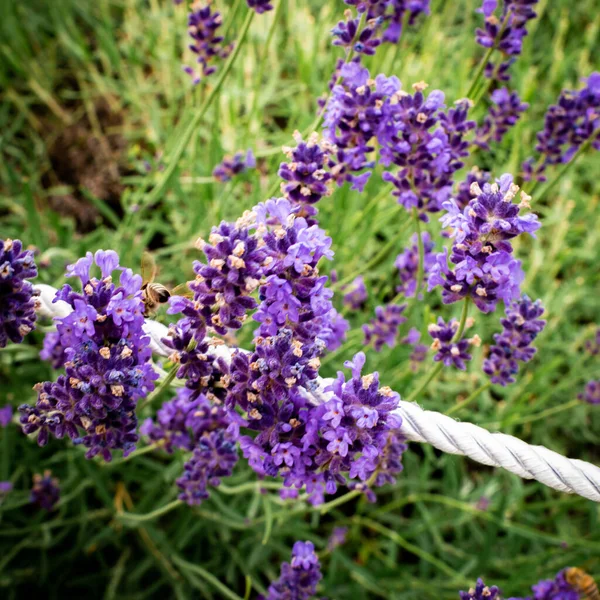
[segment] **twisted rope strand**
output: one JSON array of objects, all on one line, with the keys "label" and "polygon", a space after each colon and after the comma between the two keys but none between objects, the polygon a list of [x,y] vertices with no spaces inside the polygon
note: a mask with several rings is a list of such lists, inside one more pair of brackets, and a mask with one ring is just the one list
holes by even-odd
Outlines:
[{"label": "twisted rope strand", "polygon": [[[402,418],[402,432],[408,441],[430,444],[446,453],[466,456],[482,464],[506,469],[524,479],[534,479],[552,488],[565,493],[575,494],[600,503],[600,468],[584,461],[567,458],[545,447],[530,445],[515,437],[500,433],[492,433],[483,428],[467,422],[460,422],[437,412],[425,410],[415,403],[401,400],[395,413]],[[35,286],[40,292],[38,313],[46,317],[64,317],[71,309],[65,302],[52,302],[57,289],[41,284]],[[168,358],[170,351],[161,340],[167,336],[167,326],[147,318],[144,329],[151,340],[150,346],[154,355]],[[319,378],[315,389],[305,392],[308,399],[315,404],[326,402],[330,394],[325,390],[332,380]],[[223,346],[217,346],[213,349],[228,362],[234,349]]]}]

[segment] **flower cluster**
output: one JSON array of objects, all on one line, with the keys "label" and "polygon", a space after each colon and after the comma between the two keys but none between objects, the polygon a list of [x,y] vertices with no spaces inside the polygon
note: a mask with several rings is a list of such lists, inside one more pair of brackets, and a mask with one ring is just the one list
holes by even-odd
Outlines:
[{"label": "flower cluster", "polygon": [[216,69],[211,63],[215,57],[226,58],[232,50],[231,46],[224,47],[222,44],[223,40],[222,36],[217,35],[217,31],[222,24],[221,13],[212,11],[210,5],[202,6],[202,1],[198,0],[192,5],[192,9],[188,17],[188,32],[193,41],[189,46],[190,50],[197,56],[197,69],[186,65],[183,70],[192,77],[194,85],[198,84],[202,78],[212,74]]},{"label": "flower cluster", "polygon": [[442,298],[445,305],[469,297],[484,314],[493,311],[499,299],[507,304],[520,296],[520,287],[523,277],[520,260],[513,258],[511,240],[522,233],[532,234],[541,226],[535,214],[519,215],[522,208],[527,207],[529,197],[521,193],[522,202],[518,205],[511,202],[519,188],[513,184],[511,175],[503,175],[495,184],[484,184],[483,189],[475,182],[471,187],[471,192],[475,197],[462,212],[452,199],[443,205],[449,211],[441,220],[444,226],[453,228],[454,242],[450,261],[455,265],[451,270],[448,265],[446,249],[436,257],[436,263],[431,269],[429,280],[429,291],[438,285],[443,287]]},{"label": "flower cluster", "polygon": [[379,353],[385,344],[392,349],[396,344],[399,326],[408,320],[402,314],[408,305],[405,304],[401,305],[391,304],[387,304],[389,305],[376,307],[375,312],[375,318],[371,320],[369,324],[363,324],[364,340],[365,345],[373,342],[375,351]]},{"label": "flower cluster", "polygon": [[590,380],[586,385],[583,392],[578,396],[580,399],[590,404],[600,404],[600,380]]},{"label": "flower cluster", "polygon": [[392,117],[393,108],[392,99],[401,88],[399,80],[395,77],[388,78],[380,74],[372,81],[368,70],[355,61],[342,65],[340,72],[340,83],[334,86],[324,117],[325,136],[337,149],[334,156],[330,158],[331,172],[339,186],[346,181],[351,183],[354,190],[362,191],[371,173],[363,170],[374,167],[375,163],[369,156],[375,150],[374,140],[382,141],[391,138],[394,132]]},{"label": "flower cluster", "polygon": [[234,177],[248,170],[256,167],[256,160],[251,150],[249,150],[245,153],[241,152],[237,152],[233,157],[226,155],[220,164],[215,167],[212,174],[215,179],[220,182],[225,182],[229,181]]},{"label": "flower cluster", "polygon": [[476,335],[472,340],[460,339],[454,339],[459,328],[459,323],[455,318],[446,323],[440,316],[436,324],[430,324],[427,331],[434,340],[430,348],[435,351],[434,361],[441,362],[446,366],[454,365],[457,369],[466,370],[465,361],[471,360],[471,356],[467,351],[470,344],[479,345],[480,341]]},{"label": "flower cluster", "polygon": [[372,494],[368,486],[372,484],[378,486],[391,481],[402,468],[401,456],[405,448],[398,430],[402,421],[391,412],[398,406],[399,396],[387,388],[379,388],[378,374],[360,375],[366,359],[362,352],[345,365],[352,369],[352,377],[347,382],[341,372],[326,391],[330,400],[319,406],[311,405],[301,387],[312,389],[317,365],[312,357],[303,355],[306,349],[284,333],[273,339],[258,340],[256,353],[249,358],[240,352],[233,356],[231,368],[232,385],[229,403],[244,408],[249,428],[260,431],[256,437],[243,436],[240,440],[241,448],[250,465],[259,475],[282,476],[286,487],[293,488],[286,493],[287,497],[295,495],[297,490],[305,487],[311,503],[323,503],[324,493],[333,494],[339,485],[348,485],[347,478],[360,480],[353,486]]},{"label": "flower cluster", "polygon": [[65,348],[61,345],[61,337],[59,333],[55,331],[50,331],[44,336],[43,347],[40,352],[40,356],[42,359],[50,362],[53,368],[58,369],[62,367],[67,360],[67,356],[65,352]]},{"label": "flower cluster", "polygon": [[252,9],[258,14],[262,14],[273,9],[273,5],[271,4],[271,0],[247,0],[248,6]]},{"label": "flower cluster", "polygon": [[[395,264],[401,283],[396,289],[397,293],[402,293],[406,297],[414,297],[417,289],[423,282],[418,282],[417,279],[419,260],[419,251],[417,243],[417,234],[414,234],[411,239],[412,245],[404,250],[395,260]],[[423,276],[426,279],[432,267],[436,263],[435,255],[432,251],[435,245],[428,232],[423,232],[421,236],[423,247]]]},{"label": "flower cluster", "polygon": [[505,87],[493,91],[491,97],[492,105],[489,110],[489,114],[485,118],[483,124],[476,129],[474,143],[481,148],[489,151],[489,144],[491,140],[500,143],[508,131],[516,124],[519,119],[521,114],[527,109],[529,105],[521,101],[516,91],[511,92]]},{"label": "flower cluster", "polygon": [[271,583],[266,596],[260,596],[260,600],[308,600],[316,595],[316,587],[322,577],[319,560],[315,552],[314,546],[310,541],[304,542],[298,541],[293,545],[291,563],[284,562],[281,566],[281,571],[279,579]]},{"label": "flower cluster", "polygon": [[[23,430],[27,435],[38,431],[38,444],[45,445],[50,434],[57,438],[67,435],[77,444],[83,444],[87,449],[86,458],[100,454],[109,462],[113,449],[123,450],[125,455],[132,451],[138,438],[136,431],[137,424],[136,409],[137,400],[147,395],[154,387],[154,380],[158,377],[150,363],[149,338],[143,333],[144,309],[141,287],[142,278],[119,266],[117,252],[98,250],[94,256],[90,253],[67,268],[67,276],[76,276],[81,280],[82,292],[76,292],[67,284],[57,293],[56,298],[69,304],[74,310],[65,317],[56,319],[58,337],[57,344],[64,349],[66,374],[58,377],[57,381],[37,384],[38,398],[36,406],[24,405],[19,408]],[[101,280],[91,276],[90,271],[94,262],[101,270]],[[111,274],[116,270],[121,270],[119,285],[114,285]]]},{"label": "flower cluster", "polygon": [[0,427],[4,428],[12,421],[13,410],[11,405],[8,404],[1,408],[0,409]]},{"label": "flower cluster", "polygon": [[46,470],[43,475],[37,474],[33,475],[33,485],[30,494],[30,502],[48,511],[52,510],[58,501],[60,496],[60,489],[58,479],[53,477],[51,471]]},{"label": "flower cluster", "polygon": [[404,22],[412,27],[420,14],[430,15],[430,0],[344,0],[346,4],[356,7],[359,13],[366,13],[367,22],[375,21],[381,23],[385,23],[385,30],[382,35],[381,41],[395,44],[399,42]]},{"label": "flower cluster", "polygon": [[21,240],[0,239],[0,348],[4,348],[9,340],[15,343],[21,343],[25,335],[34,329],[36,320],[35,309],[35,299],[36,293],[32,285],[27,279],[37,277],[37,270],[34,260],[32,251],[23,251]]},{"label": "flower cluster", "polygon": [[318,262],[323,258],[332,259],[331,240],[316,224],[309,225],[307,219],[294,215],[299,208],[286,199],[273,199],[256,207],[257,219],[263,236],[261,240],[269,261],[264,273],[266,277],[259,290],[260,306],[252,318],[261,324],[257,331],[258,336],[265,337],[276,335],[283,326],[293,331],[294,338],[303,343],[319,346],[321,351],[326,347],[331,350],[340,345],[348,327],[347,322],[338,315],[331,302],[333,292],[325,286],[328,277],[319,275]]},{"label": "flower cluster", "polygon": [[491,176],[489,172],[480,170],[476,165],[467,174],[465,179],[459,183],[456,194],[453,195],[453,199],[460,210],[463,211],[467,205],[471,202],[473,195],[471,191],[471,186],[475,183],[481,188],[483,188],[485,184],[490,182]]},{"label": "flower cluster", "polygon": [[580,596],[579,592],[566,580],[566,573],[571,569],[564,569],[558,573],[554,579],[543,580],[532,586],[533,595],[522,599],[518,598],[512,598],[509,600],[579,600]]},{"label": "flower cluster", "polygon": [[194,452],[184,465],[183,475],[176,482],[181,491],[179,498],[192,506],[199,504],[209,496],[207,488],[218,486],[222,477],[229,476],[238,460],[237,441],[237,427],[230,419],[227,411],[222,404],[210,401],[207,396],[190,389],[179,389],[175,398],[165,403],[157,413],[157,423],[148,418],[140,428],[140,432],[171,453],[175,448]]},{"label": "flower cluster", "polygon": [[298,146],[294,147],[284,147],[284,151],[290,162],[281,162],[278,173],[283,180],[281,187],[282,192],[296,210],[295,214],[306,218],[311,225],[316,221],[309,219],[317,213],[313,205],[324,197],[331,195],[331,190],[327,183],[333,178],[327,168],[332,150],[331,144],[324,140],[319,140],[318,134],[312,134],[305,143],[300,133],[296,131],[293,136]]},{"label": "flower cluster", "polygon": [[212,229],[208,243],[199,238],[197,245],[203,252],[206,258],[206,263],[194,262],[194,270],[197,278],[187,285],[193,293],[193,299],[180,296],[171,296],[168,314],[182,314],[186,327],[190,328],[197,342],[203,341],[209,327],[220,334],[226,334],[228,329],[239,329],[245,320],[248,312],[257,306],[256,301],[251,295],[258,286],[268,259],[258,237],[250,231],[250,223],[243,217],[235,223],[222,222],[219,226]]},{"label": "flower cluster", "polygon": [[382,177],[394,185],[394,195],[398,198],[398,202],[408,210],[417,209],[422,220],[428,221],[426,213],[440,211],[444,202],[448,200],[451,194],[454,173],[464,166],[463,159],[469,152],[469,145],[464,136],[475,127],[475,122],[468,119],[469,101],[459,100],[454,107],[445,111],[444,94],[436,89],[425,98],[424,91],[428,84],[422,82],[413,85],[414,94],[403,93],[397,94],[398,101],[393,108],[393,127],[386,132],[391,138],[382,141],[381,162],[386,166],[394,165],[398,167],[396,174],[386,171]]},{"label": "flower cluster", "polygon": [[494,335],[495,344],[491,346],[489,356],[484,362],[483,369],[486,374],[490,376],[492,382],[504,386],[515,381],[514,376],[518,371],[518,362],[529,362],[537,350],[530,345],[544,327],[546,322],[538,318],[543,314],[544,310],[540,300],[533,302],[524,294],[520,299],[514,301],[507,307],[505,317],[501,321],[503,332]]},{"label": "flower cluster", "polygon": [[414,372],[418,369],[418,364],[424,361],[428,352],[428,348],[426,345],[419,343],[421,338],[421,334],[416,328],[411,328],[406,336],[400,341],[404,344],[412,345],[413,349],[409,357],[410,365],[412,371]]},{"label": "flower cluster", "polygon": [[523,40],[527,34],[527,22],[537,16],[533,8],[539,0],[502,0],[502,6],[501,15],[497,15],[498,0],[483,0],[481,11],[486,19],[484,29],[478,28],[476,32],[476,40],[478,44],[486,48],[496,48],[505,56],[500,64],[496,66],[490,61],[485,66],[485,76],[491,79],[506,81],[511,78],[507,71],[517,57],[522,51]]},{"label": "flower cluster", "polygon": [[544,129],[537,134],[537,142],[536,149],[540,156],[536,162],[533,158],[528,159],[523,166],[525,180],[535,179],[539,181],[546,181],[545,172],[548,166],[558,164],[570,162],[580,146],[591,139],[594,150],[600,150],[600,72],[594,72],[585,81],[585,87],[579,91],[571,90],[564,90],[559,97],[557,104],[549,107],[545,117]]},{"label": "flower cluster", "polygon": [[351,283],[342,287],[342,291],[344,292],[343,301],[344,304],[354,311],[360,310],[366,303],[368,296],[363,277],[358,275]]},{"label": "flower cluster", "polygon": [[372,19],[368,24],[359,31],[360,19],[352,17],[352,12],[349,10],[345,12],[346,20],[338,23],[332,30],[332,34],[334,38],[334,45],[350,49],[359,54],[371,55],[375,54],[376,49],[382,42],[382,38],[378,36],[380,27],[384,22],[382,16],[376,19]]},{"label": "flower cluster", "polygon": [[497,586],[486,586],[482,579],[480,577],[477,581],[475,588],[471,588],[467,593],[463,591],[459,592],[460,600],[500,600],[499,590]]}]

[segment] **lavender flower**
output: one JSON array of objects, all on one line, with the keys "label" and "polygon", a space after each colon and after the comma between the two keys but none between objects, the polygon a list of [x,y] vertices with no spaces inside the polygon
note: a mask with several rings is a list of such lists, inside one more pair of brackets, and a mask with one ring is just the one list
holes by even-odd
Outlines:
[{"label": "lavender flower", "polygon": [[498,586],[486,586],[482,579],[479,578],[475,587],[466,592],[463,591],[459,592],[460,600],[500,600],[499,591]]},{"label": "lavender flower", "polygon": [[500,143],[506,134],[517,122],[521,114],[530,106],[526,103],[522,102],[516,92],[510,92],[507,88],[503,87],[494,91],[491,95],[492,105],[489,110],[489,114],[485,118],[483,124],[476,130],[474,144],[484,149],[489,150],[489,144],[491,140]]},{"label": "lavender flower", "polygon": [[343,301],[344,304],[354,311],[360,310],[365,304],[368,297],[366,288],[364,282],[364,278],[361,276],[357,276],[351,283],[342,287],[344,292]]},{"label": "lavender flower", "polygon": [[406,308],[406,304],[401,305],[389,304],[384,307],[382,306],[377,307],[375,311],[375,318],[371,320],[370,324],[363,325],[363,331],[365,335],[364,344],[370,344],[373,340],[375,352],[380,352],[384,344],[392,348],[396,345],[399,326],[407,320],[402,314]]},{"label": "lavender flower", "polygon": [[332,532],[328,540],[327,546],[327,550],[331,552],[336,548],[344,544],[345,543],[348,531],[348,527],[335,527]]},{"label": "lavender flower", "polygon": [[215,179],[220,182],[225,182],[229,181],[234,177],[244,172],[249,169],[256,167],[256,160],[251,150],[248,150],[245,154],[242,152],[237,152],[233,157],[226,155],[220,164],[215,167],[212,174]]},{"label": "lavender flower", "polygon": [[592,147],[596,150],[600,150],[600,138],[598,134],[600,130],[600,72],[594,72],[588,78],[583,80],[586,84],[584,88],[578,91],[572,90],[564,90],[559,97],[557,104],[549,107],[545,117],[544,129],[537,134],[537,142],[536,149],[540,156],[535,163],[533,158],[528,159],[523,165],[525,180],[546,181],[545,171],[549,165],[569,163],[577,151],[587,140],[592,140]]},{"label": "lavender flower", "polygon": [[229,476],[238,460],[237,443],[237,427],[231,420],[226,409],[217,401],[210,401],[208,397],[193,389],[178,389],[175,399],[165,402],[157,414],[156,424],[152,419],[147,419],[140,428],[140,432],[162,447],[168,452],[173,452],[175,448],[194,452],[184,465],[183,475],[177,479],[177,485],[181,491],[179,498],[190,505],[197,505],[210,496],[206,488],[219,486],[222,477]]},{"label": "lavender flower", "polygon": [[411,328],[406,336],[400,341],[404,344],[408,344],[414,347],[409,357],[411,370],[415,373],[418,368],[418,364],[425,360],[428,350],[427,346],[419,343],[422,334],[414,328]]},{"label": "lavender flower", "polygon": [[284,152],[290,161],[289,163],[281,162],[278,173],[283,180],[281,187],[282,193],[291,202],[293,207],[301,209],[295,212],[298,216],[307,217],[310,225],[316,223],[309,219],[317,213],[313,205],[324,197],[331,195],[331,190],[328,184],[332,178],[331,174],[327,171],[327,166],[332,149],[330,144],[323,140],[319,141],[318,135],[313,133],[305,143],[297,130],[294,135],[297,147],[284,147]]},{"label": "lavender flower", "polygon": [[471,190],[471,186],[475,183],[481,188],[490,181],[491,177],[490,172],[482,171],[476,166],[470,170],[465,179],[459,184],[457,192],[453,197],[456,204],[461,212],[469,204],[473,197]]},{"label": "lavender flower", "polygon": [[43,348],[40,352],[40,357],[44,360],[49,361],[54,369],[58,369],[62,367],[67,360],[67,356],[65,352],[65,348],[60,344],[61,337],[59,333],[55,331],[50,331],[44,336]]},{"label": "lavender flower", "polygon": [[[411,239],[412,245],[396,257],[395,266],[402,284],[396,288],[397,293],[402,293],[406,297],[414,297],[418,284],[417,280],[419,257],[419,251],[417,243],[417,236],[415,233]],[[433,251],[434,244],[428,231],[421,234],[424,254],[423,257],[423,273],[425,279],[436,261]]]},{"label": "lavender flower", "polygon": [[451,195],[453,173],[464,166],[463,160],[469,153],[469,145],[464,136],[475,127],[475,122],[467,119],[470,104],[465,100],[458,101],[455,107],[444,111],[444,93],[435,89],[426,98],[423,92],[428,85],[422,82],[414,85],[415,94],[397,93],[397,103],[393,108],[393,125],[384,130],[385,140],[380,138],[382,162],[386,167],[393,164],[399,168],[395,175],[389,171],[384,172],[383,179],[392,183],[396,189],[393,193],[398,198],[398,202],[408,210],[415,208],[419,211],[421,220],[428,221],[426,213],[439,211]]},{"label": "lavender flower", "polygon": [[0,481],[0,504],[8,494],[13,490],[13,486],[12,482],[8,481]]},{"label": "lavender flower", "polygon": [[402,31],[404,22],[410,26],[414,25],[418,16],[422,14],[430,15],[430,0],[344,0],[346,4],[356,7],[359,13],[366,12],[367,22],[378,21],[384,24],[385,30],[382,37],[382,41],[395,44],[399,41]]},{"label": "lavender flower", "polygon": [[375,163],[369,156],[375,148],[372,144],[375,139],[387,140],[393,136],[394,128],[391,119],[394,108],[391,101],[400,90],[400,81],[395,77],[388,78],[383,75],[378,75],[373,82],[370,77],[369,71],[356,62],[350,62],[340,67],[340,82],[334,86],[324,117],[325,137],[338,149],[329,161],[330,171],[337,184],[341,185],[346,181],[352,183],[352,188],[362,192],[371,173],[363,170],[373,168]]},{"label": "lavender flower", "polygon": [[25,335],[35,328],[36,315],[35,311],[36,303],[35,299],[36,293],[32,285],[27,279],[37,277],[37,270],[34,260],[32,251],[23,251],[21,240],[0,239],[0,348],[4,348],[9,340],[15,343],[21,343]]},{"label": "lavender flower", "polygon": [[13,410],[11,405],[8,404],[1,408],[0,409],[0,427],[4,428],[12,421]]},{"label": "lavender flower", "polygon": [[490,353],[483,366],[484,372],[490,376],[492,382],[504,386],[515,381],[514,376],[519,370],[518,362],[529,362],[533,357],[536,351],[531,345],[533,341],[544,328],[546,321],[539,319],[544,310],[540,300],[533,302],[524,294],[520,299],[513,301],[506,310],[506,316],[500,321],[504,328],[501,333],[494,335],[495,344],[490,348]]},{"label": "lavender flower", "polygon": [[[144,308],[141,289],[142,278],[119,266],[117,252],[98,250],[94,256],[90,253],[67,268],[67,276],[77,276],[81,281],[83,292],[76,292],[67,284],[58,292],[55,299],[67,302],[74,310],[68,316],[56,319],[59,342],[66,355],[66,374],[58,377],[57,381],[37,384],[38,400],[35,406],[23,405],[19,408],[24,434],[38,433],[38,445],[46,445],[50,434],[59,439],[66,434],[77,444],[83,444],[87,449],[87,459],[99,454],[107,461],[111,460],[112,450],[121,449],[126,456],[135,448],[137,420],[135,410],[138,399],[147,395],[154,387],[154,380],[158,377],[150,363],[151,354],[148,337],[143,334]],[[101,270],[101,280],[91,276],[90,270],[94,262]],[[112,273],[117,270],[121,271],[119,285],[113,284]]]},{"label": "lavender flower", "polygon": [[257,303],[251,294],[258,286],[266,265],[267,255],[259,244],[259,238],[249,230],[254,224],[251,217],[243,217],[235,223],[222,222],[219,226],[212,229],[208,243],[199,238],[197,245],[205,254],[206,264],[196,261],[193,266],[197,278],[187,285],[194,294],[194,299],[177,296],[171,296],[169,314],[181,313],[194,333],[194,340],[202,342],[209,327],[220,334],[226,334],[228,329],[239,329],[247,317],[247,312],[257,307]]},{"label": "lavender flower", "polygon": [[349,10],[345,12],[346,21],[340,21],[332,31],[334,39],[333,45],[340,46],[348,49],[352,48],[357,54],[374,55],[377,47],[382,43],[382,39],[379,35],[379,30],[384,21],[382,17],[370,20],[367,25],[359,31],[358,29],[360,21],[358,18],[352,18],[352,14]]},{"label": "lavender flower", "polygon": [[524,277],[520,261],[513,258],[511,240],[522,233],[532,234],[541,226],[534,214],[519,216],[520,210],[528,206],[529,197],[521,192],[522,203],[517,206],[511,202],[519,189],[512,181],[511,175],[503,175],[495,184],[484,184],[483,191],[477,183],[471,185],[471,191],[475,196],[462,213],[452,199],[443,205],[449,211],[441,220],[443,225],[452,228],[455,239],[452,248],[451,260],[454,265],[452,270],[447,264],[447,249],[436,256],[437,263],[431,269],[429,280],[429,291],[438,285],[443,287],[442,298],[445,305],[470,297],[478,308],[485,313],[493,311],[500,299],[506,304],[520,296],[520,285]]},{"label": "lavender flower", "polygon": [[600,380],[591,380],[585,385],[584,392],[578,395],[578,398],[588,403],[593,404],[600,404]]},{"label": "lavender flower", "polygon": [[322,577],[319,560],[314,551],[314,545],[310,542],[298,542],[293,545],[291,563],[284,562],[281,566],[281,573],[279,579],[271,583],[266,597],[260,596],[261,600],[307,600],[315,595],[317,585]]},{"label": "lavender flower", "polygon": [[59,482],[57,478],[52,477],[51,471],[46,470],[43,475],[37,474],[33,475],[33,486],[31,490],[30,497],[31,502],[48,511],[51,511],[59,500],[60,494]]},{"label": "lavender flower", "polygon": [[508,600],[579,600],[580,596],[578,592],[565,579],[566,569],[559,572],[553,580],[540,580],[537,584],[532,586],[533,596],[529,596],[525,598],[512,598]]},{"label": "lavender flower", "polygon": [[253,9],[258,14],[262,14],[273,9],[273,5],[271,4],[271,0],[247,0],[247,5],[248,3],[249,8]]},{"label": "lavender flower", "polygon": [[527,34],[527,22],[537,16],[533,8],[539,0],[502,0],[502,9],[500,15],[495,14],[499,2],[492,0],[483,0],[483,4],[480,10],[485,16],[485,28],[476,30],[476,40],[478,44],[486,48],[494,48],[500,50],[504,57],[501,63],[496,67],[491,61],[486,64],[485,73],[486,77],[504,82],[511,78],[507,70],[522,51],[523,40]]},{"label": "lavender flower", "polygon": [[186,65],[183,70],[192,77],[194,85],[198,84],[202,78],[212,74],[216,69],[211,63],[215,57],[226,58],[231,50],[231,46],[222,47],[223,38],[216,33],[222,22],[222,18],[219,12],[213,12],[210,5],[202,6],[199,0],[191,6],[192,10],[188,17],[188,32],[193,41],[189,48],[197,57],[197,69]]},{"label": "lavender flower", "polygon": [[442,361],[445,366],[449,366],[453,365],[461,371],[466,369],[465,361],[469,361],[472,357],[467,351],[471,343],[478,345],[478,337],[471,341],[465,339],[453,340],[460,324],[455,318],[446,323],[440,316],[436,324],[430,324],[428,328],[428,332],[434,340],[430,348],[435,351],[434,361],[438,362]]}]

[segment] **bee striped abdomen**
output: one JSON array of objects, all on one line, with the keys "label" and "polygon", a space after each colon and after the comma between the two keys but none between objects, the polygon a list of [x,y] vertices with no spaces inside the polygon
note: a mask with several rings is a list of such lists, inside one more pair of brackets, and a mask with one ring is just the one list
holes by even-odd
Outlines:
[{"label": "bee striped abdomen", "polygon": [[568,568],[565,573],[565,580],[579,593],[582,600],[600,600],[600,592],[596,583],[591,576],[581,569],[577,568]]}]

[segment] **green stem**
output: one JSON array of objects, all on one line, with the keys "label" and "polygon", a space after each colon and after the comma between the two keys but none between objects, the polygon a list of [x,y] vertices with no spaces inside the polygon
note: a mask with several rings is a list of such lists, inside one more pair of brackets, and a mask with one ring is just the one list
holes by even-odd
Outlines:
[{"label": "green stem", "polygon": [[465,96],[466,98],[470,98],[475,90],[484,71],[486,65],[495,49],[495,46],[491,46],[488,50],[482,59],[479,65],[474,78]]},{"label": "green stem", "polygon": [[421,232],[419,216],[417,208],[412,208],[412,214],[415,226],[417,238],[418,256],[418,262],[417,279],[415,293],[416,302],[418,300],[419,294],[421,289],[424,272],[424,247]]},{"label": "green stem", "polygon": [[180,365],[179,364],[175,364],[168,373],[166,377],[162,381],[158,387],[150,394],[148,396],[143,403],[140,404],[139,408],[142,409],[152,403],[156,398],[160,396],[163,391],[169,386],[175,378]]},{"label": "green stem", "polygon": [[482,385],[473,392],[464,400],[458,403],[449,409],[445,414],[449,416],[459,411],[467,406],[479,396],[483,392],[491,386],[491,382],[488,381]]},{"label": "green stem", "polygon": [[132,523],[139,523],[153,520],[168,513],[184,504],[182,500],[177,499],[151,512],[143,514],[139,514],[124,512],[117,513],[117,519]]},{"label": "green stem", "polygon": [[[428,386],[431,381],[434,380],[443,368],[443,363],[441,360],[429,373],[423,383],[407,397],[407,401],[414,401]],[[465,328],[470,304],[470,297],[466,296],[463,302],[463,307],[459,324],[459,326],[452,339],[453,344],[461,338]]]},{"label": "green stem", "polygon": [[186,561],[174,553],[171,557],[172,561],[182,569],[189,571],[196,574],[209,583],[225,597],[231,600],[243,600],[243,598],[235,593],[218,580],[216,577],[206,570],[198,565],[193,564]]},{"label": "green stem", "polygon": [[239,38],[231,55],[225,64],[214,87],[196,113],[192,118],[180,137],[176,147],[171,155],[161,178],[151,191],[147,195],[145,203],[146,207],[150,206],[159,200],[164,193],[192,136],[211,105],[218,94],[225,80],[237,58],[240,53],[242,47],[255,13],[254,10],[249,9],[239,35]]}]

